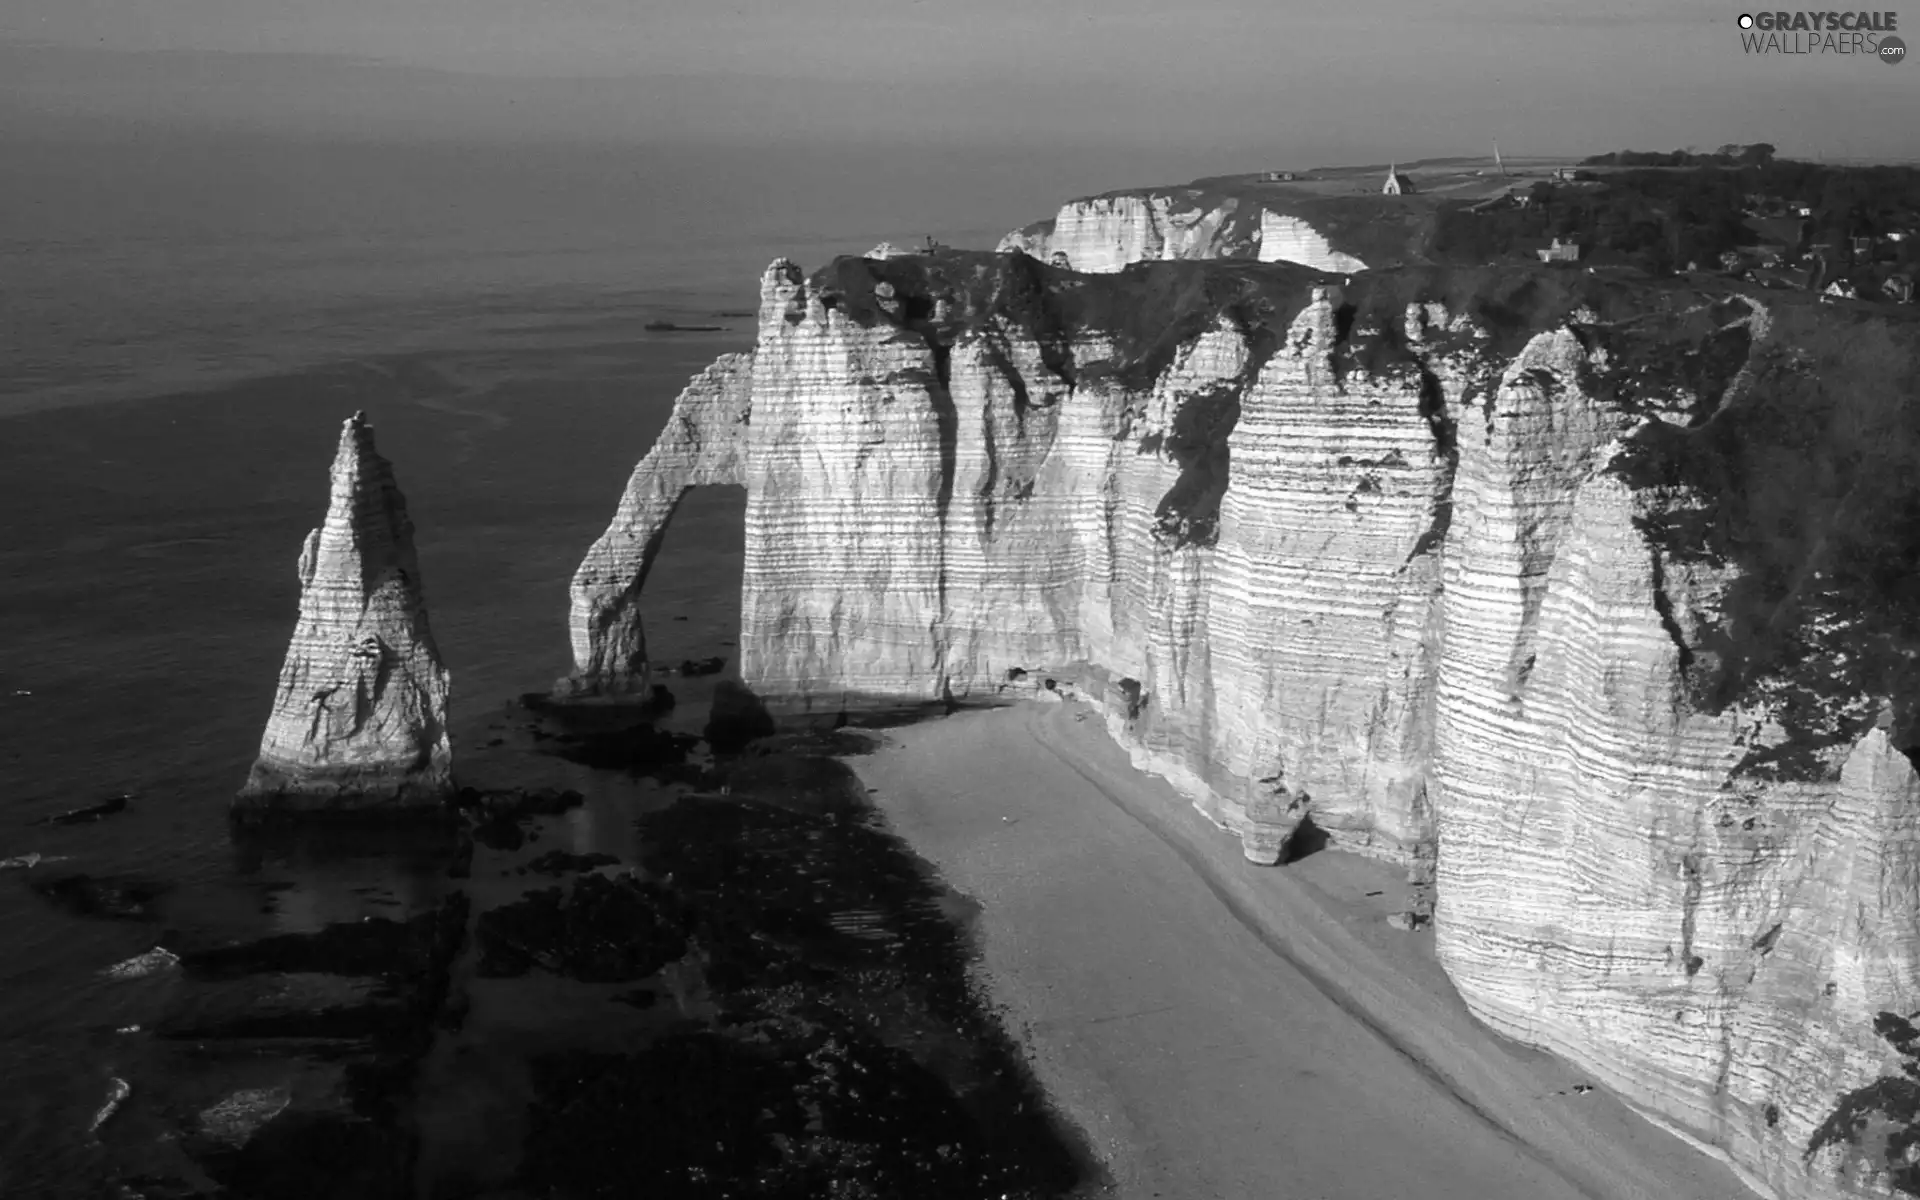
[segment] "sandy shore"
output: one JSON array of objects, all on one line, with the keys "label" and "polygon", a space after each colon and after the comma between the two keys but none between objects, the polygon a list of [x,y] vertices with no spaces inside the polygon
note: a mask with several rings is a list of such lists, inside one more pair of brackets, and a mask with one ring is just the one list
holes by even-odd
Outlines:
[{"label": "sandy shore", "polygon": [[1402,871],[1357,856],[1326,850],[1285,868],[1259,868],[1161,781],[1133,770],[1093,712],[1069,703],[973,712],[890,732],[880,753],[851,760],[900,834],[958,889],[980,902],[981,973],[1045,1087],[1106,1160],[1119,1198],[1284,1197],[1288,1200],[1558,1200],[1563,1197],[1728,1200],[1750,1195],[1726,1168],[1640,1119],[1558,1060],[1504,1041],[1474,1023],[1433,958],[1431,934],[1395,931],[1384,918],[1407,903]]}]

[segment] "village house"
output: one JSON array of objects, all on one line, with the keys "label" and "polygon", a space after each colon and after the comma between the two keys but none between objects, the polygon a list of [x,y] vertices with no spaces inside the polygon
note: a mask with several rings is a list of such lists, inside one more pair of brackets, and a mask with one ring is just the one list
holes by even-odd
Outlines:
[{"label": "village house", "polygon": [[1896,303],[1914,303],[1915,283],[1913,277],[1907,274],[1892,274],[1882,284],[1882,293],[1888,301]]},{"label": "village house", "polygon": [[1296,174],[1291,171],[1268,171],[1265,177],[1266,181],[1273,182],[1290,182],[1296,180]]},{"label": "village house", "polygon": [[1551,245],[1536,251],[1542,263],[1562,262],[1577,262],[1580,254],[1578,244],[1571,242],[1563,242],[1557,236],[1552,239]]},{"label": "village house", "polygon": [[1415,191],[1412,179],[1407,176],[1397,172],[1397,164],[1390,164],[1389,171],[1381,193],[1388,195],[1396,195],[1411,194]]},{"label": "village house", "polygon": [[1827,286],[1822,295],[1822,302],[1830,302],[1835,299],[1857,299],[1858,295],[1852,283],[1846,280],[1835,280]]}]

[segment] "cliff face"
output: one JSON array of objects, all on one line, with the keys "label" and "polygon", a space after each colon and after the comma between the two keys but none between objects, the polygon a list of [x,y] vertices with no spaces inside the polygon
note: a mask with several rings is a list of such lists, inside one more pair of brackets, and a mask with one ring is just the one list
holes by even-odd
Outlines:
[{"label": "cliff face", "polygon": [[1133,262],[1221,258],[1296,263],[1331,272],[1349,273],[1366,269],[1367,264],[1354,254],[1337,248],[1307,219],[1255,198],[1211,193],[1196,187],[1120,194],[1069,201],[1054,217],[1007,234],[998,247],[1002,252],[1018,248],[1035,257],[1085,273],[1111,273]]},{"label": "cliff face", "polygon": [[724,355],[692,381],[678,400],[666,428],[633,473],[613,522],[591,550],[575,576],[570,624],[576,671],[559,689],[565,694],[582,695],[636,691],[646,681],[646,646],[639,613],[640,594],[670,518],[687,491],[696,485],[744,484],[742,453],[753,379],[753,355]]},{"label": "cliff face", "polygon": [[363,413],[345,421],[331,475],[331,495],[324,525],[308,534],[299,559],[300,609],[257,760],[234,807],[241,813],[372,811],[436,806],[452,789],[446,716],[450,681],[428,626],[410,520],[389,463],[378,454]]},{"label": "cliff face", "polygon": [[1275,862],[1307,821],[1338,845],[1402,862],[1435,885],[1439,957],[1476,1015],[1501,1031],[1564,1055],[1656,1118],[1728,1154],[1758,1186],[1792,1198],[1920,1192],[1905,1155],[1920,1133],[1920,1035],[1905,1021],[1920,1005],[1920,780],[1911,764],[1914,643],[1902,623],[1919,502],[1864,479],[1912,479],[1885,460],[1908,427],[1918,331],[1816,308],[1772,314],[1746,299],[1549,271],[1375,270],[1343,284],[1298,267],[1158,262],[1097,277],[1052,269],[1024,255],[946,255],[840,261],[809,279],[783,260],[763,277],[759,345],[696,378],[573,585],[576,689],[621,692],[642,682],[638,590],[677,497],[698,482],[740,482],[748,489],[742,676],[774,706],[818,713],[1019,693],[1049,675],[1081,683],[1140,766],[1165,775],[1260,862]]}]

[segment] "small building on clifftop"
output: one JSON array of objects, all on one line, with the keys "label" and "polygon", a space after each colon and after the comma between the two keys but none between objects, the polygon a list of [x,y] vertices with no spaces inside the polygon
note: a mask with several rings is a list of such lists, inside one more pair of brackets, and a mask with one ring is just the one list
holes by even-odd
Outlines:
[{"label": "small building on clifftop", "polygon": [[1415,190],[1413,182],[1409,176],[1397,172],[1397,164],[1390,164],[1383,190],[1384,195],[1395,195],[1412,194]]},{"label": "small building on clifftop", "polygon": [[1580,251],[1578,244],[1573,242],[1564,242],[1556,235],[1549,246],[1541,248],[1536,251],[1541,262],[1545,263],[1564,262],[1575,262],[1579,261]]}]

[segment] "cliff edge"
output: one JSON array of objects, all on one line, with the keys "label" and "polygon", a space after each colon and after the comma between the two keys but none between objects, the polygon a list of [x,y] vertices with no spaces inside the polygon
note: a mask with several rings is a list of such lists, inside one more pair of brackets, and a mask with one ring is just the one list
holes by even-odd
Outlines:
[{"label": "cliff edge", "polygon": [[1425,264],[1422,248],[1432,236],[1433,205],[1424,197],[1365,195],[1315,196],[1289,185],[1271,185],[1248,179],[1202,181],[1178,187],[1124,190],[1067,201],[1054,216],[1010,232],[999,242],[998,251],[1021,250],[1053,265],[1088,273],[1111,273],[1137,262],[1220,259],[1292,263],[1342,275],[1377,267]]},{"label": "cliff edge", "polygon": [[362,412],[345,421],[331,472],[331,496],[324,524],[309,534],[299,556],[300,608],[258,757],[234,806],[237,815],[402,811],[437,807],[452,789],[447,713],[449,679],[428,625],[410,519],[390,465],[375,449],[373,433]]},{"label": "cliff edge", "polygon": [[1139,263],[1101,274],[1059,269],[1020,252],[839,260],[810,277],[782,259],[763,276],[758,346],[696,378],[572,585],[576,691],[626,692],[645,676],[638,592],[678,496],[702,481],[747,489],[741,676],[775,708],[821,714],[1035,694],[1075,680],[1140,767],[1163,775],[1264,864],[1321,840],[1404,864],[1431,892],[1439,958],[1475,1015],[1498,1030],[1571,1059],[1653,1118],[1728,1157],[1763,1194],[1802,1198],[1920,1193],[1920,1036],[1908,1022],[1920,1008],[1919,602],[1908,583],[1920,554],[1920,422],[1913,413],[1920,335],[1914,320],[1554,268],[1407,268],[1330,277],[1304,267],[1228,261]]}]

